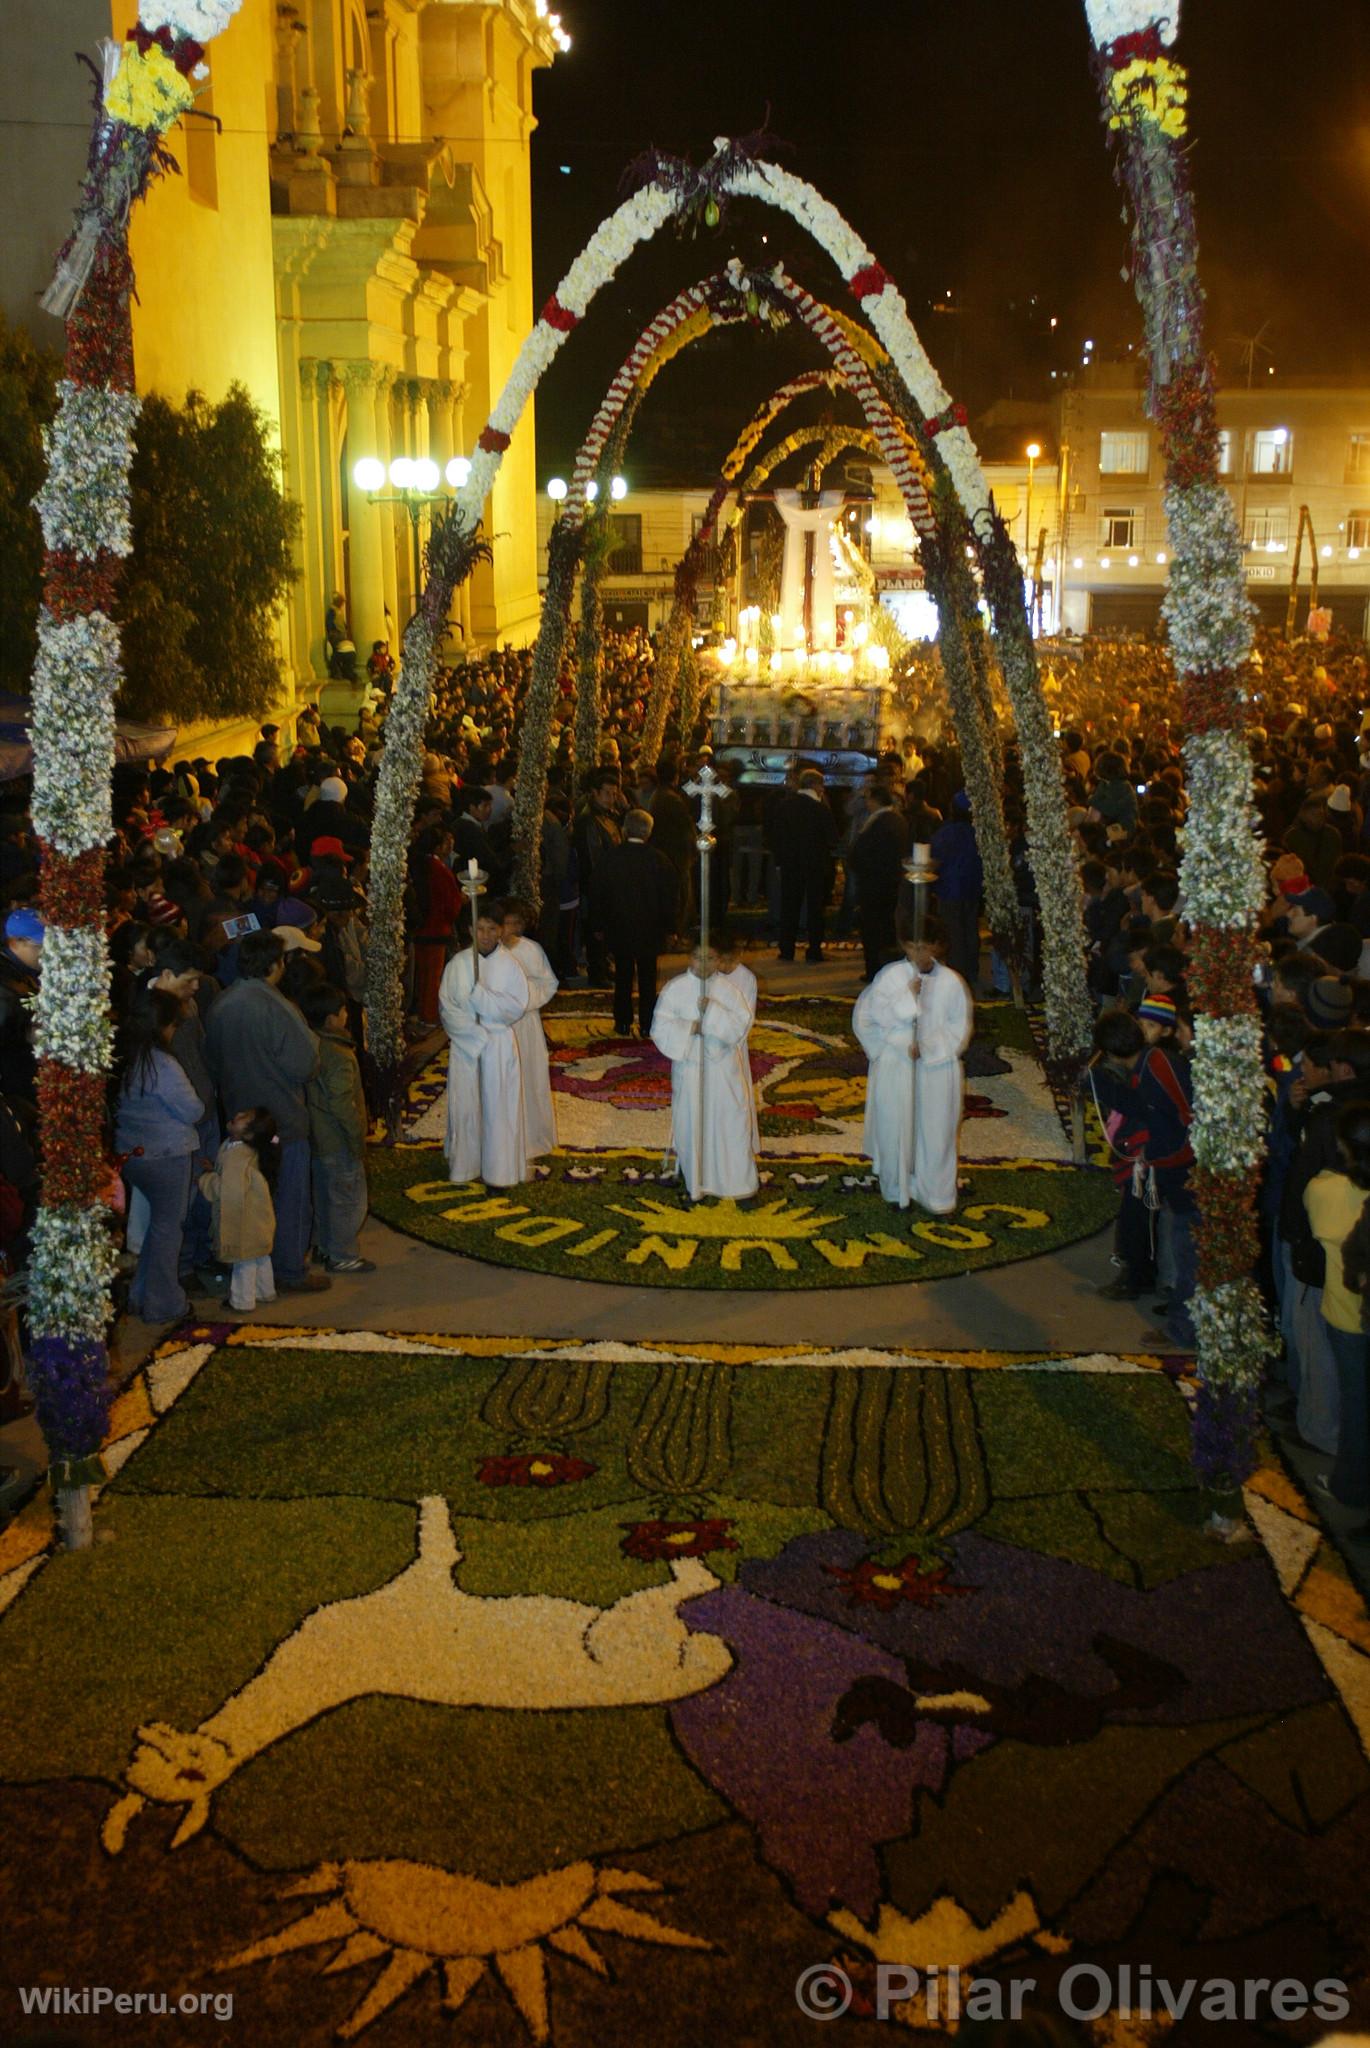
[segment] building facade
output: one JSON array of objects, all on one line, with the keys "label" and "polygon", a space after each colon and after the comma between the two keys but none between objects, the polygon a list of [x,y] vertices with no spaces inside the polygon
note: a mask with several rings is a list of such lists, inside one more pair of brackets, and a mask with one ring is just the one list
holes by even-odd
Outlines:
[{"label": "building facade", "polygon": [[[1243,535],[1248,590],[1263,623],[1284,626],[1296,554],[1300,573],[1295,626],[1302,632],[1308,619],[1311,571],[1316,566],[1320,604],[1330,612],[1332,625],[1357,637],[1365,633],[1370,602],[1370,389],[1271,378],[1219,391],[1220,465]],[[1168,577],[1168,546],[1162,498],[1163,460],[1157,428],[1144,415],[1141,381],[1125,370],[1102,365],[1084,372],[1061,402],[1063,625],[1072,632],[1156,629]]]},{"label": "building facade", "polygon": [[[312,696],[327,672],[323,625],[333,592],[342,591],[361,663],[375,640],[396,641],[412,611],[430,510],[358,491],[352,473],[359,457],[466,456],[533,321],[530,168],[534,77],[567,43],[545,0],[249,0],[211,48],[198,110],[168,138],[183,175],[159,180],[133,216],[135,366],[139,388],[179,400],[193,387],[213,400],[242,382],[279,438],[286,491],[304,506],[298,581],[281,624],[282,664],[293,687]],[[61,332],[35,305],[71,216],[89,132],[89,82],[72,57],[133,25],[137,0],[16,0],[0,94],[0,201],[5,315],[55,345]],[[461,594],[451,644],[523,643],[535,635],[538,613],[534,427],[530,409],[514,438],[485,514],[496,552]],[[52,122],[24,122],[35,103],[58,110]]]}]

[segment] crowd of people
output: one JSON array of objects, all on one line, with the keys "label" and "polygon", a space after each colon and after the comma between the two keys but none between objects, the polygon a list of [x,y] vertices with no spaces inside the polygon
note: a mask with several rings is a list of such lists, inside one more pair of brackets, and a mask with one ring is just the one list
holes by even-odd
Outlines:
[{"label": "crowd of people", "polygon": [[[109,1140],[126,1198],[128,1305],[151,1323],[170,1322],[206,1293],[245,1314],[280,1290],[316,1290],[368,1270],[357,1235],[366,1213],[365,1143],[372,1116],[362,1008],[370,815],[395,667],[378,642],[353,732],[305,708],[290,745],[268,724],[250,756],[118,769],[107,897],[119,1042]],[[531,655],[505,649],[439,674],[407,869],[409,1033],[447,1030],[455,1072],[492,1020],[507,1028],[519,1073],[520,1151],[512,1166],[452,1125],[448,1151],[465,1171],[508,1185],[555,1137],[538,1014],[559,985],[610,991],[618,1034],[653,1039],[682,1075],[701,1057],[743,1069],[751,976],[733,951],[693,963],[657,1000],[660,958],[688,940],[695,914],[697,807],[686,787],[709,750],[706,723],[650,763],[638,753],[654,650],[638,631],[606,637],[599,761],[578,784],[572,773],[573,657],[559,680],[541,835],[541,910],[511,899],[513,795]],[[1332,1457],[1331,1491],[1350,1507],[1370,1507],[1369,1345],[1360,1325],[1370,1240],[1359,1224],[1370,1173],[1370,712],[1366,647],[1345,641],[1287,643],[1263,634],[1252,668],[1253,757],[1270,877],[1262,987],[1270,1097],[1269,1156],[1261,1193],[1265,1280],[1283,1335],[1282,1398],[1303,1439]],[[1098,1017],[1090,1076],[1122,1191],[1110,1296],[1157,1303],[1171,1341],[1193,1343],[1192,1034],[1181,877],[1186,801],[1180,706],[1165,649],[1145,641],[1083,641],[1043,647],[1044,686],[1054,712],[1086,911],[1081,940]],[[786,959],[821,960],[832,940],[859,940],[864,991],[855,1026],[872,1060],[871,1103],[903,1104],[905,1074],[879,1064],[915,982],[969,993],[1035,981],[1035,902],[1013,746],[1006,757],[1005,814],[1028,947],[1024,961],[1003,961],[983,935],[981,856],[954,735],[930,699],[864,779],[837,787],[801,758],[781,786],[759,785],[718,761],[732,795],[715,808],[714,918],[742,917]],[[11,1270],[21,1263],[39,1177],[31,1007],[43,960],[35,843],[20,781],[0,797],[0,1242]],[[868,1143],[889,1199],[947,1208],[945,1133],[920,1169],[915,1132],[882,1145],[873,1125]],[[756,1156],[749,1084],[730,1123],[733,1164],[705,1164],[704,1133],[690,1130],[681,1084],[682,1169],[695,1189],[742,1195]],[[920,847],[931,864],[936,959],[914,961],[909,855]],[[490,881],[473,955],[457,873],[474,856]]]}]

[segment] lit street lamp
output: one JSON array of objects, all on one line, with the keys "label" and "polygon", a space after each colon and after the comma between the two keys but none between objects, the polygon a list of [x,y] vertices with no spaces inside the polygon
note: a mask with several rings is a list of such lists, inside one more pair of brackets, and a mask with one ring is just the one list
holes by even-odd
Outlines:
[{"label": "lit street lamp", "polygon": [[[419,526],[425,509],[449,501],[449,494],[440,488],[444,476],[437,462],[428,457],[396,457],[389,466],[390,495],[382,495],[388,477],[384,463],[375,456],[361,457],[353,467],[353,479],[372,505],[404,505],[410,516],[413,558],[413,600],[416,608],[422,592],[422,555]],[[452,494],[461,489],[469,478],[471,463],[466,457],[453,457],[446,466],[446,482]]]},{"label": "lit street lamp", "polygon": [[1028,443],[1025,451],[1028,467],[1025,501],[1025,535],[1024,558],[1025,565],[1033,576],[1031,609],[1039,614],[1040,627],[1040,600],[1036,585],[1035,574],[1032,569],[1031,516],[1032,486],[1035,464],[1043,451],[1036,441]]}]

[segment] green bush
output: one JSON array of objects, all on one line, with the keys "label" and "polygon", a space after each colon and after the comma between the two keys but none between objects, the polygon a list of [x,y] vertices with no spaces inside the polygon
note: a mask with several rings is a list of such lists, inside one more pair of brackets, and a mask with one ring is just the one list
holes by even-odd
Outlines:
[{"label": "green bush", "polygon": [[[124,567],[118,613],[123,633],[124,682],[118,708],[128,719],[153,721],[263,715],[279,698],[281,682],[272,618],[296,576],[291,554],[303,514],[284,494],[267,421],[237,384],[215,405],[193,391],[179,407],[154,394],[143,399],[131,480],[133,551]],[[40,433],[55,411],[61,357],[40,350],[23,331],[0,324],[0,689],[28,694],[42,591],[43,535],[31,503],[46,473]]]},{"label": "green bush", "polygon": [[192,391],[180,408],[153,394],[144,400],[132,476],[133,553],[126,568],[120,602],[125,674],[120,710],[133,719],[260,716],[280,695],[280,673],[272,627],[274,613],[295,577],[291,551],[301,520],[300,508],[281,492],[278,457],[269,445],[267,424],[242,387],[235,385],[218,405]]}]

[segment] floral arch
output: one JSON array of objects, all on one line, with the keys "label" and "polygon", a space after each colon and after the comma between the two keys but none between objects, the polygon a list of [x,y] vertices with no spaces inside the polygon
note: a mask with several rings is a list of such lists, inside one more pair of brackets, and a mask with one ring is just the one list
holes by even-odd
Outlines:
[{"label": "floral arch", "polygon": [[[832,259],[891,361],[890,392],[909,425],[939,457],[979,558],[1023,758],[1029,850],[1042,902],[1046,1025],[1050,1050],[1065,1068],[1088,1046],[1091,1014],[1077,940],[1083,904],[1066,825],[1061,767],[1039,682],[1017,553],[993,506],[963,409],[953,405],[924,349],[894,282],[841,214],[810,184],[722,139],[704,167],[655,156],[647,162],[640,187],[601,225],[545,305],[480,436],[467,482],[432,542],[430,588],[408,633],[397,703],[408,700],[395,745],[388,749],[378,792],[372,895],[373,930],[391,934],[388,944],[374,949],[368,1003],[378,1063],[397,1068],[400,1042],[398,951],[403,852],[419,776],[423,719],[431,688],[435,645],[423,613],[441,616],[452,593],[445,569],[458,571],[476,539],[483,506],[514,428],[544,371],[628,256],[672,220],[717,217],[730,199],[751,197],[789,214]],[[772,280],[838,362],[844,348],[855,357],[841,325],[779,271]],[[903,490],[908,458],[891,433],[889,459]],[[553,591],[549,565],[549,602],[569,598],[574,562]]]}]

